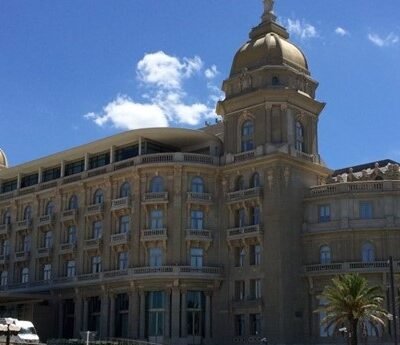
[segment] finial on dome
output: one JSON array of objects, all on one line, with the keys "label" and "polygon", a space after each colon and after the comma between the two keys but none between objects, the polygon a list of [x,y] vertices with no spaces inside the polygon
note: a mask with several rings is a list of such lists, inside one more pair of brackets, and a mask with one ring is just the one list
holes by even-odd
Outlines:
[{"label": "finial on dome", "polygon": [[274,5],[275,0],[263,0],[264,6],[264,12],[262,16],[263,23],[264,22],[274,21],[276,20],[276,16],[275,16],[273,11]]}]

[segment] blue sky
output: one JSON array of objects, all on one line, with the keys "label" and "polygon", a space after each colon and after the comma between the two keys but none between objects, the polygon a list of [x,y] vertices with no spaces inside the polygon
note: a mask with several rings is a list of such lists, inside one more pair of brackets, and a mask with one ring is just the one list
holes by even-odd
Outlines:
[{"label": "blue sky", "polygon": [[[11,166],[95,140],[124,130],[144,126],[165,125],[198,128],[207,120],[211,119],[222,81],[228,75],[234,53],[246,41],[250,28],[258,24],[262,13],[262,0],[51,0],[31,1],[0,0],[0,146],[7,154]],[[291,31],[291,40],[300,46],[307,56],[312,76],[320,82],[316,99],[328,103],[320,118],[319,132],[320,152],[329,166],[335,168],[388,158],[400,160],[399,132],[400,126],[400,4],[399,0],[354,0],[350,1],[276,0],[275,11],[280,21]]]}]

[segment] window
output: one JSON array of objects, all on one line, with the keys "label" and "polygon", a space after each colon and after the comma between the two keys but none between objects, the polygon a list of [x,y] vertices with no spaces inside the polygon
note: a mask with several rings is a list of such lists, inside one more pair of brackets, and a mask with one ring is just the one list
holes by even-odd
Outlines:
[{"label": "window", "polygon": [[100,327],[101,307],[101,301],[100,297],[96,296],[92,296],[94,297],[89,297],[88,302],[88,329],[93,331],[98,332],[100,331]]},{"label": "window", "polygon": [[29,269],[26,267],[24,267],[21,272],[21,283],[28,283],[29,281]]},{"label": "window", "polygon": [[[335,325],[330,325],[332,326],[328,327],[324,324],[321,324],[321,321],[325,318],[326,314],[324,311],[320,311],[319,314],[320,335],[320,337],[327,337],[332,336],[335,329]],[[319,305],[322,306],[326,305],[328,303],[326,299],[321,298],[319,301]]]},{"label": "window", "polygon": [[130,216],[126,215],[125,216],[121,216],[119,219],[119,233],[128,233],[130,230]]},{"label": "window", "polygon": [[359,204],[359,215],[360,219],[372,219],[373,217],[373,211],[372,202],[368,201],[361,201]]},{"label": "window", "polygon": [[0,281],[0,286],[6,286],[8,283],[8,273],[7,271],[3,271],[1,272]]},{"label": "window", "polygon": [[149,248],[149,266],[154,267],[158,267],[162,266],[162,252],[161,248],[157,247],[153,247],[155,248]]},{"label": "window", "polygon": [[28,176],[23,176],[21,179],[21,188],[23,188],[35,185],[38,183],[38,174],[36,173],[37,174],[26,175]]},{"label": "window", "polygon": [[128,268],[128,252],[121,252],[119,253],[118,254],[118,269],[120,270],[124,270]]},{"label": "window", "polygon": [[70,277],[75,277],[76,273],[76,265],[75,260],[68,260],[66,264],[66,276],[72,278]]},{"label": "window", "polygon": [[191,182],[191,192],[198,193],[204,193],[204,182],[202,178],[200,177],[194,177]]},{"label": "window", "polygon": [[147,315],[147,336],[151,336],[155,337],[163,335],[164,327],[164,291],[152,291],[147,293],[146,303]]},{"label": "window", "polygon": [[331,250],[329,246],[325,245],[320,248],[320,263],[323,264],[330,264],[331,262]]},{"label": "window", "polygon": [[100,239],[102,236],[102,221],[94,221],[92,224],[92,239]]},{"label": "window", "polygon": [[250,209],[250,214],[252,225],[259,225],[260,223],[260,208],[259,206],[255,206]]},{"label": "window", "polygon": [[69,200],[68,207],[69,210],[74,210],[78,209],[78,199],[76,195],[72,195]]},{"label": "window", "polygon": [[191,260],[190,263],[192,267],[202,267],[203,265],[203,249],[201,248],[191,248],[190,251],[190,256]]},{"label": "window", "polygon": [[51,264],[45,264],[43,267],[43,280],[50,280],[51,278]]},{"label": "window", "polygon": [[150,229],[162,229],[163,227],[163,211],[161,210],[152,210],[150,214]]},{"label": "window", "polygon": [[1,188],[1,193],[7,193],[17,189],[17,180],[15,179],[16,180],[7,181],[3,182]]},{"label": "window", "polygon": [[362,262],[374,262],[375,260],[375,253],[374,246],[370,243],[365,243],[362,247]]},{"label": "window", "polygon": [[243,176],[238,176],[235,183],[235,190],[238,191],[243,190],[245,189],[244,180]]},{"label": "window", "polygon": [[115,336],[118,337],[128,339],[128,333],[129,325],[128,321],[129,303],[129,297],[127,293],[123,293],[121,294],[117,294],[115,301],[116,314],[115,323]]},{"label": "window", "polygon": [[122,148],[116,150],[115,155],[115,161],[117,162],[131,158],[132,158],[138,155],[138,145],[133,145],[131,146],[130,146]]},{"label": "window", "polygon": [[10,240],[7,239],[3,240],[2,245],[0,249],[2,255],[7,256],[9,255],[10,247],[9,241]]},{"label": "window", "polygon": [[296,141],[295,146],[297,151],[304,152],[304,130],[302,125],[298,120],[296,123],[296,132],[295,130],[296,137]]},{"label": "window", "polygon": [[242,152],[249,151],[254,149],[254,138],[253,140],[254,132],[254,126],[252,120],[248,120],[243,123],[241,131],[241,150]]},{"label": "window", "polygon": [[243,208],[236,210],[235,215],[235,226],[239,228],[245,226],[245,209]]},{"label": "window", "polygon": [[278,86],[280,83],[279,78],[277,76],[273,76],[272,79],[272,86]]},{"label": "window", "polygon": [[150,192],[155,193],[163,192],[164,190],[164,182],[162,177],[160,176],[157,176],[153,177],[150,183]]},{"label": "window", "polygon": [[188,291],[186,296],[187,326],[187,334],[190,336],[204,336],[205,312],[204,314],[205,306],[205,300],[204,293],[200,291]]},{"label": "window", "polygon": [[53,237],[52,231],[48,231],[46,232],[45,232],[43,240],[43,247],[46,248],[50,248],[52,247]]},{"label": "window", "polygon": [[255,188],[260,187],[260,177],[258,173],[257,172],[253,174],[251,179],[250,184],[251,188]]},{"label": "window", "polygon": [[131,188],[129,183],[127,182],[125,182],[121,185],[120,190],[120,198],[122,198],[129,197],[131,194]]},{"label": "window", "polygon": [[23,250],[25,253],[29,253],[30,252],[31,244],[31,239],[29,235],[25,235],[23,238]]},{"label": "window", "polygon": [[95,193],[94,194],[93,199],[93,203],[96,204],[102,204],[104,201],[104,194],[102,190],[101,189],[97,189]]},{"label": "window", "polygon": [[250,265],[260,265],[261,263],[261,246],[259,245],[251,245],[250,248]]},{"label": "window", "polygon": [[76,242],[76,227],[74,226],[68,226],[67,231],[67,236],[66,243],[73,244],[77,243]]},{"label": "window", "polygon": [[61,168],[59,167],[55,167],[57,168],[52,168],[44,170],[42,174],[42,181],[45,182],[46,182],[60,178],[61,174]]},{"label": "window", "polygon": [[29,205],[25,207],[24,212],[24,220],[30,220],[32,217],[32,210],[31,205],[30,207]]},{"label": "window", "polygon": [[65,165],[65,176],[67,176],[79,173],[84,171],[84,160],[80,160],[80,161],[73,162]]},{"label": "window", "polygon": [[329,222],[331,219],[330,205],[319,205],[318,208],[318,220],[320,223],[325,222]]},{"label": "window", "polygon": [[239,280],[240,281],[235,281],[235,299],[239,301],[241,301],[245,299],[245,281]]},{"label": "window", "polygon": [[244,247],[236,247],[235,250],[235,266],[238,267],[243,267],[245,262],[245,260],[246,252]]},{"label": "window", "polygon": [[235,315],[235,336],[244,336],[245,334],[245,315],[243,314],[238,314],[240,315]]},{"label": "window", "polygon": [[101,262],[101,256],[95,256],[91,257],[91,273],[97,273],[101,272],[102,267]]},{"label": "window", "polygon": [[250,327],[250,335],[260,335],[261,333],[261,314],[251,314],[249,315]]},{"label": "window", "polygon": [[203,228],[204,215],[203,211],[199,210],[192,210],[191,212],[191,216],[190,223],[191,229],[200,230],[204,229]]},{"label": "window", "polygon": [[3,218],[3,224],[11,224],[11,215],[9,211],[8,210],[4,213]]},{"label": "window", "polygon": [[100,154],[89,158],[89,169],[94,169],[99,167],[104,166],[110,163],[110,155],[107,151],[107,153]]},{"label": "window", "polygon": [[255,299],[260,299],[261,297],[261,280],[259,279],[253,279],[251,280],[250,281],[250,298],[254,300]]}]

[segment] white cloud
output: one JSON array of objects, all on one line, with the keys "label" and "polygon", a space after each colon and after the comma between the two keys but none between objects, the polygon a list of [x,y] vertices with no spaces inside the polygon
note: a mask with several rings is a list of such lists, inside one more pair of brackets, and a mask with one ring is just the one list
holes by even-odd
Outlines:
[{"label": "white cloud", "polygon": [[205,77],[208,79],[212,79],[216,77],[219,73],[219,71],[217,69],[216,65],[212,65],[211,67],[206,69],[204,73]]},{"label": "white cloud", "polygon": [[287,28],[289,33],[298,37],[301,39],[308,39],[318,37],[318,33],[316,29],[313,25],[310,24],[305,22],[304,20],[300,21],[299,19],[295,19],[293,20],[289,18],[288,20],[287,18]]},{"label": "white cloud", "polygon": [[[137,78],[146,89],[141,101],[134,100],[125,95],[119,95],[111,102],[102,108],[102,112],[98,113],[90,112],[84,116],[99,126],[111,125],[120,129],[132,129],[154,127],[166,127],[172,124],[195,126],[208,119],[215,117],[215,101],[221,97],[221,92],[209,80],[205,86],[209,94],[206,102],[186,102],[187,94],[184,88],[184,80],[190,79],[193,75],[202,71],[204,64],[200,57],[188,58],[180,58],[168,55],[160,51],[155,53],[146,54],[138,63],[136,68]],[[214,77],[218,72],[217,67],[214,65],[204,71],[204,76],[208,79],[207,75]]]},{"label": "white cloud", "polygon": [[399,36],[396,35],[392,32],[385,37],[381,37],[380,35],[373,33],[368,34],[368,38],[370,42],[379,47],[384,47],[393,45],[398,43],[399,41]]},{"label": "white cloud", "polygon": [[335,30],[335,33],[339,35],[340,36],[345,36],[349,35],[349,32],[345,29],[341,27],[337,27]]}]

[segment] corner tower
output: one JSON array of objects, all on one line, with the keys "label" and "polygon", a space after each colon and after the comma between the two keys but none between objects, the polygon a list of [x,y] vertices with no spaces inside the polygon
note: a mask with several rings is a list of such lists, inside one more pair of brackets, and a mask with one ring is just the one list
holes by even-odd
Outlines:
[{"label": "corner tower", "polygon": [[285,28],[276,22],[276,17],[273,12],[273,0],[264,0],[264,12],[261,18],[261,23],[250,31],[249,40],[236,52],[229,77],[224,82],[222,87],[227,98],[217,104],[217,113],[224,118],[225,148],[228,163],[235,160],[235,156],[243,152],[253,151],[261,155],[277,152],[284,152],[290,155],[308,158],[316,163],[320,163],[317,129],[318,118],[325,105],[315,99],[315,94],[318,84],[310,75],[306,57],[300,49],[289,41],[289,35]]}]

